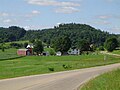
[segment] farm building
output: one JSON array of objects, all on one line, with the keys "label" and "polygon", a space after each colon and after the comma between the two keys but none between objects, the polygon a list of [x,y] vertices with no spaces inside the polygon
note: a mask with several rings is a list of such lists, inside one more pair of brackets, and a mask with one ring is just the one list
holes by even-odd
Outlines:
[{"label": "farm building", "polygon": [[17,54],[21,56],[24,56],[33,55],[33,45],[29,45],[25,48],[27,49],[18,49]]},{"label": "farm building", "polygon": [[18,55],[23,56],[32,55],[32,52],[28,49],[19,49],[17,52]]}]

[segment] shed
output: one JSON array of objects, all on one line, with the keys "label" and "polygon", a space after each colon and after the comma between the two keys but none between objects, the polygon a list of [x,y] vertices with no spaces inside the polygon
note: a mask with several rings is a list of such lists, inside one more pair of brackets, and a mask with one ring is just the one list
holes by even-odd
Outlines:
[{"label": "shed", "polygon": [[30,50],[28,49],[18,49],[17,54],[21,56],[25,56],[30,55],[32,54]]}]

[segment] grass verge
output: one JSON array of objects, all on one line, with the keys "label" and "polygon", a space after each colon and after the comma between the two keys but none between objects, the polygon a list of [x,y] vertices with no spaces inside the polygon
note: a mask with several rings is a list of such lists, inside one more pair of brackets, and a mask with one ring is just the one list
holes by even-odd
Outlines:
[{"label": "grass verge", "polygon": [[82,87],[81,90],[120,90],[120,69],[117,70],[113,71],[112,71],[99,76],[92,80],[91,80]]}]

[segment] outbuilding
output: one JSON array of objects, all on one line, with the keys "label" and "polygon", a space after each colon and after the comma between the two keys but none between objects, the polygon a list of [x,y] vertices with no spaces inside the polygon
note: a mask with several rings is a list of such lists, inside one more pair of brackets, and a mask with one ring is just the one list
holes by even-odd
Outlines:
[{"label": "outbuilding", "polygon": [[25,56],[32,55],[31,51],[28,49],[18,49],[17,54],[21,56]]},{"label": "outbuilding", "polygon": [[56,54],[56,56],[62,56],[62,54],[59,50]]}]

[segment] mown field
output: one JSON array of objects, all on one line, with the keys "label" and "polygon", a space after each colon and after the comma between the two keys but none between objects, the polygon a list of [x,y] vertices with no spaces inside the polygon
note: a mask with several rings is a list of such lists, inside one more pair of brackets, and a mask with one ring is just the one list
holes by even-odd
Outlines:
[{"label": "mown field", "polygon": [[104,75],[98,76],[98,77],[94,79],[89,81],[89,82],[85,84],[81,90],[120,90],[120,69],[107,73],[103,74]]},{"label": "mown field", "polygon": [[24,76],[39,74],[47,73],[51,73],[61,71],[71,70],[75,69],[79,69],[84,68],[97,66],[109,64],[116,63],[120,62],[120,58],[119,57],[109,56],[106,57],[106,60],[104,60],[104,55],[96,55],[98,54],[94,55],[90,54],[90,55],[72,56],[60,56],[62,57],[56,56],[46,56],[48,57],[42,56],[29,56],[16,59],[8,60],[1,60],[0,63],[0,79],[10,78]]},{"label": "mown field", "polygon": [[120,50],[115,50],[111,53],[115,54],[119,54],[120,56]]},{"label": "mown field", "polygon": [[0,52],[0,61],[2,60],[6,60],[9,59],[7,60],[11,59],[21,57],[17,55],[17,49],[13,48],[9,48],[11,49],[5,49],[4,53],[1,49]]}]

